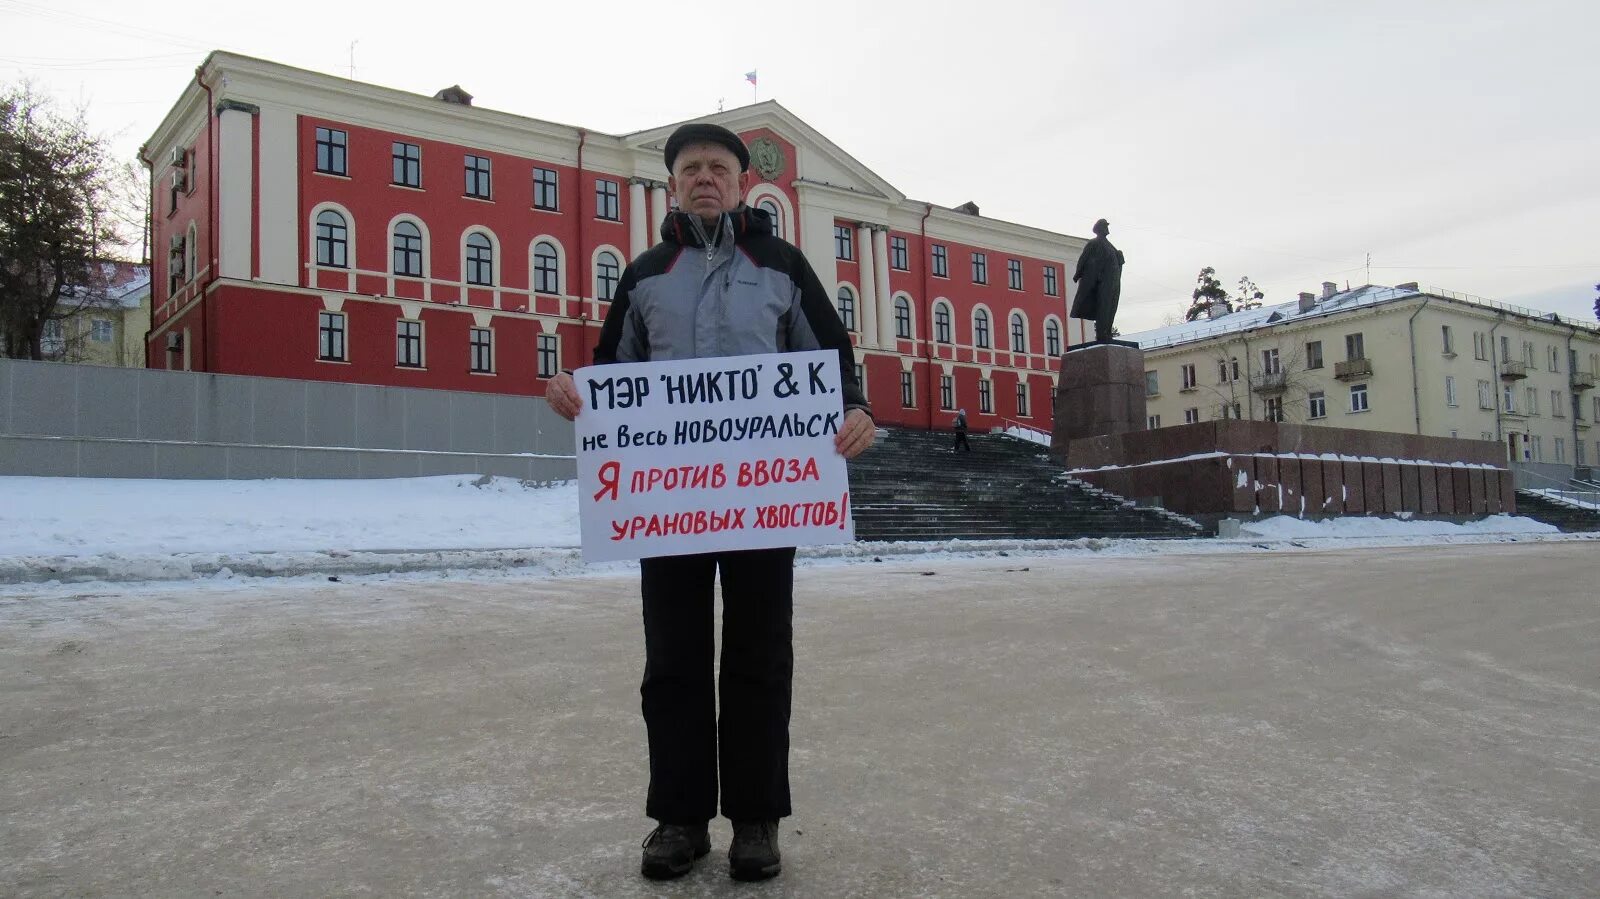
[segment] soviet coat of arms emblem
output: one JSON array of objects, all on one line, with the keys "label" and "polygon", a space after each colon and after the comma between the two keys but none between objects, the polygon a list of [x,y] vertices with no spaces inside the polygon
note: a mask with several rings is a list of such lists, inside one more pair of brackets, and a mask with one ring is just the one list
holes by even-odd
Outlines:
[{"label": "soviet coat of arms emblem", "polygon": [[759,137],[752,141],[749,147],[752,166],[764,181],[774,181],[784,173],[786,162],[783,151],[777,143],[766,137]]}]

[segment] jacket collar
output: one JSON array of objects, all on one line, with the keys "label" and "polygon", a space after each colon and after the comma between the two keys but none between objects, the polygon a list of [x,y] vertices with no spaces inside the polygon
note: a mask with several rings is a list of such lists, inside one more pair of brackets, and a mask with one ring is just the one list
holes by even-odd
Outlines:
[{"label": "jacket collar", "polygon": [[[741,243],[751,236],[772,234],[771,218],[765,211],[742,205],[725,215],[731,224],[734,243]],[[706,245],[691,222],[689,213],[676,210],[669,213],[662,222],[660,233],[663,240],[686,247],[702,248]],[[726,242],[727,238],[721,235],[719,242]]]}]

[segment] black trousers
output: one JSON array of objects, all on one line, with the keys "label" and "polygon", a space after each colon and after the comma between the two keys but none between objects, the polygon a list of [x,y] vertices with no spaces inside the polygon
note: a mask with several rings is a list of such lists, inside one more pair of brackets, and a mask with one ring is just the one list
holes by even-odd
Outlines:
[{"label": "black trousers", "polygon": [[[662,823],[695,824],[716,817],[720,771],[723,815],[734,820],[770,820],[790,815],[788,758],[793,666],[792,628],[794,548],[648,558],[641,561],[646,662],[640,697],[649,741],[650,781],[645,814]],[[720,675],[714,678],[714,578],[720,570],[724,608]],[[717,689],[722,703],[718,720]]]},{"label": "black trousers", "polygon": [[964,448],[971,453],[971,448],[968,442],[967,431],[958,429],[955,433],[955,441],[953,451]]}]

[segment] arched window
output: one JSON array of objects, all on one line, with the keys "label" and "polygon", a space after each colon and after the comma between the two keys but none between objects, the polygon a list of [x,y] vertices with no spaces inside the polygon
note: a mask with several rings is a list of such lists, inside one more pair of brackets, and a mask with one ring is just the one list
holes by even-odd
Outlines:
[{"label": "arched window", "polygon": [[896,337],[902,339],[910,339],[912,335],[912,326],[910,301],[905,297],[897,297],[894,304],[895,314]]},{"label": "arched window", "polygon": [[596,299],[609,301],[613,299],[620,276],[621,268],[617,258],[613,253],[607,251],[599,253],[596,259]]},{"label": "arched window", "polygon": [[947,344],[952,343],[950,306],[940,302],[935,308],[935,338],[938,343]]},{"label": "arched window", "polygon": [[489,237],[481,232],[471,232],[466,239],[466,282],[473,285],[488,286],[493,284],[493,247]]},{"label": "arched window", "polygon": [[1045,331],[1047,353],[1053,357],[1061,355],[1061,337],[1059,324],[1053,319],[1046,320]]},{"label": "arched window", "polygon": [[414,222],[400,221],[394,227],[392,246],[392,273],[400,276],[419,277],[423,276],[423,239],[420,229]]},{"label": "arched window", "polygon": [[348,268],[348,231],[346,221],[340,213],[332,210],[325,210],[318,214],[316,222],[316,259],[319,266],[342,268]]},{"label": "arched window", "polygon": [[974,312],[973,320],[974,338],[974,345],[979,348],[990,348],[990,323],[988,313],[985,309],[979,309]]},{"label": "arched window", "polygon": [[776,202],[770,198],[766,198],[757,203],[757,208],[767,213],[771,219],[772,233],[776,236],[783,237],[782,230],[782,219],[781,212]]},{"label": "arched window", "polygon": [[535,292],[549,294],[560,294],[559,255],[554,245],[546,241],[540,241],[535,244],[533,253],[534,287]]},{"label": "arched window", "polygon": [[855,314],[855,298],[849,287],[841,286],[838,291],[838,310],[840,318],[846,329],[850,331],[856,331]]},{"label": "arched window", "polygon": [[1011,351],[1023,353],[1027,352],[1026,328],[1023,317],[1020,312],[1014,312],[1010,319],[1010,329]]}]

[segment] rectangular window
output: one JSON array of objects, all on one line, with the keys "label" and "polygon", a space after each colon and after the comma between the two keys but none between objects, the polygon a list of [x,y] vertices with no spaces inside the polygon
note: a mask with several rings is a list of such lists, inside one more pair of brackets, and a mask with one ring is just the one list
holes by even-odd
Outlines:
[{"label": "rectangular window", "polygon": [[1556,418],[1565,418],[1565,410],[1561,391],[1557,390],[1552,390],[1550,396],[1550,406],[1552,416]]},{"label": "rectangular window", "polygon": [[1479,408],[1483,410],[1492,410],[1494,407],[1494,403],[1492,391],[1492,385],[1490,381],[1481,379],[1477,381],[1478,398]]},{"label": "rectangular window", "polygon": [[1191,424],[1200,422],[1198,407],[1191,407],[1184,410],[1184,420],[1185,424]]},{"label": "rectangular window", "polygon": [[1269,349],[1265,349],[1261,351],[1262,359],[1263,372],[1267,374],[1276,374],[1282,372],[1279,351],[1276,347]]},{"label": "rectangular window", "polygon": [[1017,408],[1017,415],[1020,417],[1029,417],[1031,413],[1029,409],[1029,394],[1028,383],[1025,381],[1019,381],[1016,388]]},{"label": "rectangular window", "polygon": [[1445,395],[1447,406],[1454,407],[1458,406],[1456,390],[1456,382],[1454,376],[1445,376]]},{"label": "rectangular window", "polygon": [[1311,341],[1306,344],[1306,358],[1307,362],[1306,366],[1308,370],[1315,369],[1320,369],[1324,367],[1321,341]]},{"label": "rectangular window", "polygon": [[932,274],[937,277],[948,277],[948,258],[946,246],[935,244],[931,248],[932,258]]},{"label": "rectangular window", "polygon": [[1268,397],[1265,401],[1265,420],[1269,422],[1284,422],[1283,400],[1282,397]]},{"label": "rectangular window", "polygon": [[1057,271],[1055,267],[1047,265],[1043,270],[1044,293],[1048,296],[1057,296],[1059,288],[1057,278]]},{"label": "rectangular window", "polygon": [[1008,259],[1008,285],[1009,289],[1018,290],[1022,290],[1023,286],[1022,265],[1019,259]]},{"label": "rectangular window", "polygon": [[1556,463],[1565,463],[1565,449],[1564,438],[1556,436],[1553,440],[1553,448],[1554,456],[1553,461]]},{"label": "rectangular window", "polygon": [[1515,393],[1514,388],[1510,385],[1506,385],[1503,389],[1503,411],[1513,413],[1517,412],[1515,400]]},{"label": "rectangular window", "polygon": [[1537,462],[1543,462],[1542,445],[1542,437],[1539,435],[1531,435],[1531,460]]},{"label": "rectangular window", "polygon": [[971,256],[972,280],[974,284],[987,284],[987,261],[986,254],[974,252]]},{"label": "rectangular window", "polygon": [[483,199],[491,199],[492,193],[491,160],[485,157],[466,155],[464,159],[465,196]]},{"label": "rectangular window", "polygon": [[548,379],[559,373],[559,336],[552,334],[541,334],[537,336],[536,347],[538,363],[538,377]]},{"label": "rectangular window", "polygon": [[1161,427],[1159,415],[1151,415],[1147,417],[1147,429],[1152,430],[1157,429]]},{"label": "rectangular window", "polygon": [[101,343],[112,342],[114,331],[113,323],[107,319],[96,318],[91,320],[91,341]]},{"label": "rectangular window", "polygon": [[344,314],[324,311],[319,313],[319,340],[318,359],[324,361],[346,361],[346,320]]},{"label": "rectangular window", "polygon": [[1229,359],[1223,360],[1219,360],[1219,380],[1224,383],[1238,380],[1240,375],[1239,363],[1237,357],[1230,357]]},{"label": "rectangular window", "polygon": [[1451,326],[1447,325],[1442,325],[1442,355],[1454,357],[1455,353],[1453,343],[1453,335]]},{"label": "rectangular window", "polygon": [[1484,361],[1488,360],[1488,346],[1489,342],[1487,333],[1482,332],[1474,332],[1473,336],[1474,340],[1474,359]]},{"label": "rectangular window", "polygon": [[1183,390],[1189,390],[1194,389],[1197,385],[1197,379],[1196,366],[1193,364],[1182,364],[1180,370]]},{"label": "rectangular window", "polygon": [[1354,413],[1367,411],[1369,408],[1367,384],[1351,385],[1350,392],[1350,412]]},{"label": "rectangular window", "polygon": [[1539,397],[1537,388],[1529,387],[1526,390],[1527,403],[1526,412],[1531,415],[1539,415]]},{"label": "rectangular window", "polygon": [[1346,345],[1346,357],[1347,361],[1352,361],[1366,358],[1364,348],[1364,338],[1361,332],[1346,335],[1345,339]]},{"label": "rectangular window", "polygon": [[891,236],[890,241],[891,268],[904,271],[909,270],[907,238],[899,236]]},{"label": "rectangular window", "polygon": [[992,382],[988,379],[980,379],[978,383],[979,399],[979,410],[983,413],[988,414],[992,413]]},{"label": "rectangular window", "polygon": [[345,131],[319,127],[315,129],[316,149],[316,171],[321,173],[347,176],[347,135]]},{"label": "rectangular window", "polygon": [[1509,346],[1509,335],[1500,335],[1500,361],[1505,361],[1510,360],[1511,356]]},{"label": "rectangular window", "polygon": [[1554,373],[1559,373],[1560,367],[1560,356],[1558,348],[1554,346],[1548,346],[1547,360],[1548,370]]},{"label": "rectangular window", "polygon": [[1158,371],[1152,370],[1145,371],[1146,383],[1146,396],[1158,396],[1160,392],[1159,387],[1159,382]]},{"label": "rectangular window", "polygon": [[1529,368],[1534,368],[1536,365],[1536,351],[1534,345],[1531,341],[1525,341],[1523,345],[1523,357],[1524,361]]},{"label": "rectangular window", "polygon": [[474,328],[469,329],[471,372],[476,373],[493,373],[492,333],[490,328]]},{"label": "rectangular window", "polygon": [[619,186],[617,182],[604,179],[597,179],[595,183],[596,209],[597,218],[613,221],[620,221]]},{"label": "rectangular window", "polygon": [[949,375],[941,375],[940,380],[940,399],[941,409],[946,410],[954,409],[953,376]]},{"label": "rectangular window", "polygon": [[853,244],[854,240],[854,231],[850,226],[835,224],[834,233],[836,259],[848,261],[854,260]]},{"label": "rectangular window", "polygon": [[1321,419],[1326,417],[1326,399],[1324,391],[1313,391],[1309,393],[1308,402],[1309,409],[1308,418],[1313,419]]},{"label": "rectangular window", "polygon": [[402,319],[397,322],[397,346],[396,365],[404,367],[419,367],[423,366],[422,337],[422,322]]},{"label": "rectangular window", "polygon": [[911,371],[902,371],[900,375],[901,397],[903,407],[912,409],[915,405],[915,397],[913,375]]},{"label": "rectangular window", "polygon": [[534,208],[549,211],[559,211],[559,187],[558,176],[556,170],[536,167],[533,171],[534,201]]},{"label": "rectangular window", "polygon": [[393,184],[420,189],[420,146],[409,143],[394,142],[392,146]]}]

